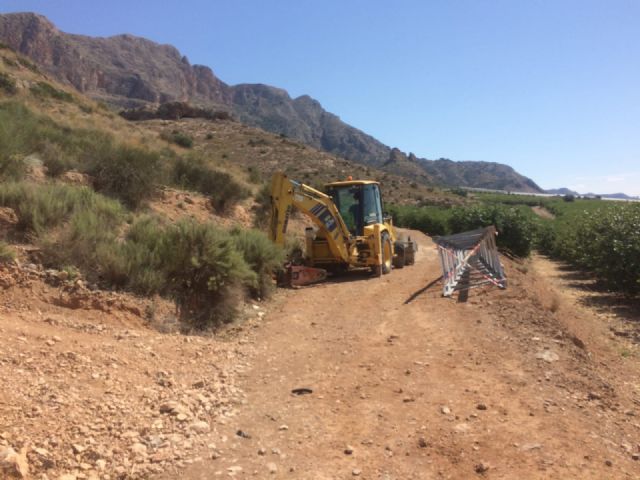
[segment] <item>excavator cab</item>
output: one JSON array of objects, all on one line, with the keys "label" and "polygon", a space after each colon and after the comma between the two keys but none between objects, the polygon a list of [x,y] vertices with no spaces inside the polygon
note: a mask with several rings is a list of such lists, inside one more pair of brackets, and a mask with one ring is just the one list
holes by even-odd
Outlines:
[{"label": "excavator cab", "polygon": [[336,182],[326,185],[327,194],[331,197],[346,225],[350,233],[354,236],[364,236],[364,226],[383,223],[383,210],[379,184],[371,181],[349,181],[345,182]]}]

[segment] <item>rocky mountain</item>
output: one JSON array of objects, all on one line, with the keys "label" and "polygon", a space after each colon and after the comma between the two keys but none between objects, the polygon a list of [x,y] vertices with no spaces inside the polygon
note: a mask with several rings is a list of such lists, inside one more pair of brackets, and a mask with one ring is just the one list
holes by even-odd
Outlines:
[{"label": "rocky mountain", "polygon": [[102,38],[63,33],[43,16],[31,13],[0,14],[0,41],[33,61],[51,76],[98,100],[126,108],[169,102],[188,102],[198,106],[227,110],[243,123],[292,138],[334,154],[395,173],[411,177],[420,182],[452,186],[466,186],[537,192],[542,191],[534,182],[502,164],[482,162],[455,162],[443,159],[433,161],[406,154],[383,144],[371,136],[341,121],[339,117],[323,109],[318,101],[306,95],[292,99],[285,90],[261,84],[245,84],[230,86],[218,79],[209,67],[191,64],[175,47],[126,34]]},{"label": "rocky mountain", "polygon": [[105,38],[99,38],[63,33],[44,17],[30,13],[0,15],[0,40],[15,50],[31,59],[41,68],[58,80],[70,84],[81,92],[116,105],[129,106],[176,100],[189,100],[202,103],[229,104],[230,94],[228,86],[219,80],[208,67],[190,65],[186,57],[180,55],[177,49],[169,45],[161,45],[146,39],[124,34]]}]

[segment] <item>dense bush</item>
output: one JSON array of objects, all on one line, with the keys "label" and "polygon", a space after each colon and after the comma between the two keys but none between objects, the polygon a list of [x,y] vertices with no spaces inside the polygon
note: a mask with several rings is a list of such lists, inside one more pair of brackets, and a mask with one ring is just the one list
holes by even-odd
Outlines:
[{"label": "dense bush", "polygon": [[525,257],[530,254],[536,234],[537,226],[530,211],[526,212],[519,208],[496,205],[481,205],[464,208],[454,209],[452,216],[449,221],[451,231],[458,232],[494,225],[498,231],[497,242],[498,247],[509,251],[516,256]]},{"label": "dense bush", "polygon": [[242,290],[248,287],[255,296],[265,297],[271,292],[271,276],[280,266],[283,256],[281,249],[275,246],[260,232],[237,229],[232,232],[222,230],[210,224],[201,224],[188,219],[175,225],[163,225],[153,217],[141,217],[135,221],[123,236],[121,232],[122,223],[106,211],[98,209],[84,209],[73,214],[63,232],[43,242],[45,254],[53,266],[75,265],[89,277],[107,286],[121,288],[144,294],[162,294],[175,300],[184,321],[197,328],[214,326],[232,319],[235,315]]},{"label": "dense bush", "polygon": [[184,148],[193,148],[193,138],[177,130],[170,133],[164,131],[160,137],[169,142],[180,146]]},{"label": "dense bush", "polygon": [[466,231],[488,226],[495,225],[499,233],[497,241],[499,247],[505,249],[518,256],[529,256],[535,238],[537,225],[531,213],[526,213],[520,208],[497,205],[477,205],[469,207],[445,208],[431,206],[424,207],[392,206],[388,208],[398,226],[420,230],[432,236],[444,235]]},{"label": "dense bush", "polygon": [[433,236],[444,235],[450,233],[449,225],[448,223],[451,216],[452,210],[433,206],[418,207],[410,206],[392,206],[388,206],[388,212],[392,215],[394,223],[398,226],[408,228],[419,230]]},{"label": "dense bush", "polygon": [[255,284],[251,288],[254,295],[261,297],[266,297],[271,293],[274,287],[272,279],[273,273],[281,269],[285,259],[285,255],[283,249],[276,245],[260,231],[235,228],[232,233],[236,249],[242,253],[244,260],[256,274],[257,278]]},{"label": "dense bush", "polygon": [[52,177],[56,177],[70,170],[74,167],[74,163],[66,156],[59,145],[46,141],[43,145],[40,153],[42,158],[43,165],[45,166],[47,175]]},{"label": "dense bush", "polygon": [[[103,150],[105,146],[112,146],[113,142],[110,136],[104,133],[93,130],[83,129],[73,129],[59,124],[47,117],[34,114],[20,102],[2,102],[0,106],[0,165],[5,165],[8,158],[20,159],[35,153],[41,156],[45,165],[52,175],[58,175],[66,169],[79,166],[87,158],[91,158],[97,153]],[[19,178],[22,174],[11,177]],[[24,164],[20,167],[24,171]]]},{"label": "dense bush", "polygon": [[[97,194],[90,188],[64,185],[45,185],[36,187],[25,182],[0,184],[0,205],[10,207],[14,210],[18,219],[17,227],[24,232],[40,236],[48,228],[58,226],[80,212],[87,211],[100,212],[104,217],[115,221],[121,219],[122,209],[119,203]],[[109,223],[97,226],[98,231],[109,227]]]},{"label": "dense bush", "polygon": [[92,177],[96,190],[120,199],[127,205],[134,208],[153,195],[162,172],[160,155],[156,152],[126,145],[116,145],[110,141],[105,141],[100,148],[94,148],[82,169]]},{"label": "dense bush", "polygon": [[634,294],[640,292],[640,204],[616,204],[612,202],[595,209],[585,209],[578,213],[572,212],[559,217],[555,222],[545,224],[539,237],[539,248],[545,252],[568,261],[581,268],[591,271],[613,288],[627,293]]},{"label": "dense bush", "polygon": [[12,261],[15,257],[15,253],[13,249],[5,242],[4,241],[0,241],[0,263],[6,263]]},{"label": "dense bush", "polygon": [[184,317],[188,319],[197,327],[205,327],[213,323],[230,321],[235,315],[234,289],[242,285],[255,285],[257,281],[257,274],[251,270],[236,247],[233,238],[226,232],[209,225],[198,224],[194,222],[183,222],[166,230],[164,243],[170,246],[164,268],[167,273],[168,287]]},{"label": "dense bush", "polygon": [[173,174],[174,182],[181,187],[196,190],[210,197],[212,205],[216,210],[221,212],[229,208],[241,200],[248,197],[249,193],[247,189],[238,182],[229,174],[215,169],[207,165],[205,161],[200,157],[194,156],[190,156],[186,158],[180,158],[175,162]]},{"label": "dense bush", "polygon": [[49,175],[55,176],[75,168],[94,177],[95,189],[120,199],[129,206],[136,207],[153,194],[157,183],[163,174],[163,157],[160,153],[141,148],[120,144],[114,141],[113,137],[103,132],[87,129],[74,129],[58,124],[49,118],[34,114],[22,104],[17,102],[0,102],[0,179],[20,179],[24,174],[25,166],[22,158],[35,153],[41,157]]}]

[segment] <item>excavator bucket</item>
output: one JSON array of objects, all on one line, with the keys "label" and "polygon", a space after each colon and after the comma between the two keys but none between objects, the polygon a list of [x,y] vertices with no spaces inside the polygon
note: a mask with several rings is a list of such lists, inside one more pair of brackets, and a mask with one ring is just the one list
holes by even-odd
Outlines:
[{"label": "excavator bucket", "polygon": [[324,281],[327,277],[327,271],[323,269],[297,265],[293,265],[288,268],[290,286],[302,286]]}]

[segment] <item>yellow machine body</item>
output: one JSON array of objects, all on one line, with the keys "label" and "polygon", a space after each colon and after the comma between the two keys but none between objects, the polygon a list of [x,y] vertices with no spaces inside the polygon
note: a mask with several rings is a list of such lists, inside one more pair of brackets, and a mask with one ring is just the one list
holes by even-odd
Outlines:
[{"label": "yellow machine body", "polygon": [[[383,214],[382,199],[378,181],[352,181],[334,182],[326,185],[327,194],[290,179],[284,173],[276,173],[272,179],[270,233],[271,239],[278,244],[284,244],[289,218],[294,209],[306,215],[315,225],[306,229],[306,261],[309,266],[334,271],[345,270],[349,268],[369,268],[378,275],[389,273],[393,265],[399,267],[413,262],[413,253],[407,257],[403,242],[398,242],[391,218]],[[398,251],[402,251],[402,258],[398,261]]]}]

